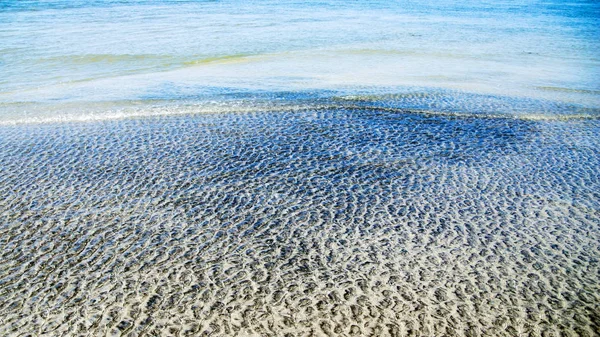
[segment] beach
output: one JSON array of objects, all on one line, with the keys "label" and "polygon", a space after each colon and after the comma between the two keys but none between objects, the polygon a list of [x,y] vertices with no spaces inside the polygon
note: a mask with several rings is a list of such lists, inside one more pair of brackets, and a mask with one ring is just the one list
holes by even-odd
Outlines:
[{"label": "beach", "polygon": [[596,3],[580,1],[515,4],[483,2],[424,4],[356,1],[343,6],[337,0],[317,3],[137,1],[126,4],[109,0],[89,2],[5,2],[0,7],[0,172],[0,336],[597,336],[600,328],[600,98]]}]

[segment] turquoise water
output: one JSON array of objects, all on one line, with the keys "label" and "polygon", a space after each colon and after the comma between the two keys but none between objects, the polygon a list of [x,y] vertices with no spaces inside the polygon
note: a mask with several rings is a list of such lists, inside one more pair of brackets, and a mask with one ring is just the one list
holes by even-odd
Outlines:
[{"label": "turquoise water", "polygon": [[[512,98],[538,99],[566,105],[597,109],[600,105],[599,4],[595,1],[468,1],[458,4],[448,1],[427,4],[413,1],[298,1],[292,2],[254,1],[1,1],[0,8],[0,119],[6,122],[60,119],[83,119],[95,112],[120,110],[126,105],[146,103],[150,100],[205,100],[207,95],[246,92],[316,91],[321,90],[382,94],[442,89]],[[90,102],[105,102],[100,105],[89,105]],[[69,115],[70,107],[78,112]]]}]

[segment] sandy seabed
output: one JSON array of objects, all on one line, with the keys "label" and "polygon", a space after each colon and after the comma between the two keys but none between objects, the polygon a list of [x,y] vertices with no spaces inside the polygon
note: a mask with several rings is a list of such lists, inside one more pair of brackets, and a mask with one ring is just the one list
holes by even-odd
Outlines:
[{"label": "sandy seabed", "polygon": [[519,336],[597,336],[600,329],[600,120],[594,119],[557,121],[445,116],[393,112],[376,109],[329,109],[210,114],[100,122],[2,126],[0,132],[0,336]]}]

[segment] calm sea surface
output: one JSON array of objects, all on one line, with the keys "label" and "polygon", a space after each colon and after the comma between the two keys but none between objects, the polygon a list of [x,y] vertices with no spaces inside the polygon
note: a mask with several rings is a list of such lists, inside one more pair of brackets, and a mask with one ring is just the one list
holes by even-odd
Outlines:
[{"label": "calm sea surface", "polygon": [[[513,98],[537,99],[536,113],[577,108],[596,109],[600,106],[600,4],[596,1],[441,1],[430,4],[419,1],[40,1],[4,1],[0,5],[0,123],[54,120],[84,119],[95,113],[122,111],[124,106],[160,101],[205,100],[207,96],[235,93],[304,92],[326,91],[338,94],[378,94],[453,91],[440,94],[445,97],[456,91],[499,96],[510,106]],[[480,107],[489,106],[489,96],[470,97],[481,102]],[[453,103],[457,110],[469,110],[462,100]],[[437,99],[429,99],[424,106],[438,103]]]},{"label": "calm sea surface", "polygon": [[598,1],[98,1],[0,1],[0,336],[490,336],[597,336],[599,330],[600,276],[600,5]]}]

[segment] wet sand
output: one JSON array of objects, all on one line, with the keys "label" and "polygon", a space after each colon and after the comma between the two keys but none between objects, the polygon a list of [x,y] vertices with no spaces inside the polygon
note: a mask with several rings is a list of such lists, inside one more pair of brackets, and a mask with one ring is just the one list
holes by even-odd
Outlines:
[{"label": "wet sand", "polygon": [[510,118],[488,118],[391,112],[384,109],[308,109],[303,110],[189,115],[99,122],[0,126],[0,336],[518,336],[597,336],[600,329],[600,137],[599,119],[534,121]]}]

